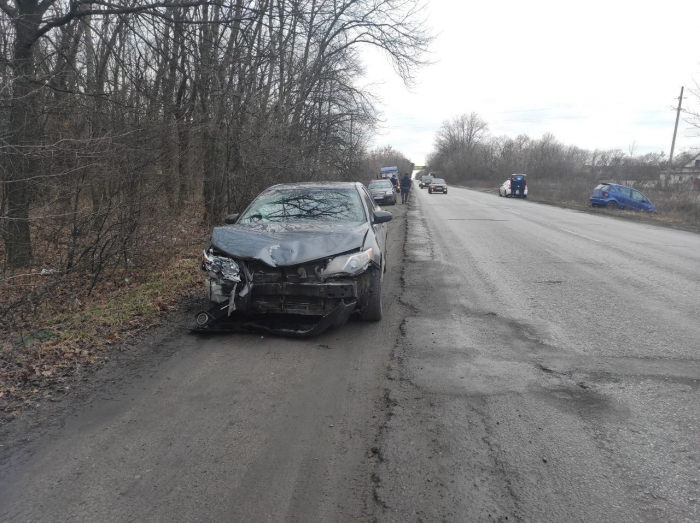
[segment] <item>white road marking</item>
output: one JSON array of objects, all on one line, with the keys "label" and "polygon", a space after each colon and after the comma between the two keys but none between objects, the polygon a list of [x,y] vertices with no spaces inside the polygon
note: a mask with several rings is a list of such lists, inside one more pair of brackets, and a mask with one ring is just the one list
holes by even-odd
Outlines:
[{"label": "white road marking", "polygon": [[596,239],[576,232],[561,228],[560,229],[560,230],[589,240],[599,243],[602,243],[601,240]]},{"label": "white road marking", "polygon": [[[558,230],[564,232],[592,241],[599,243],[602,243],[602,241],[570,230],[559,227],[554,227],[550,225],[546,225]],[[521,216],[522,214],[507,208],[506,207],[505,211]],[[538,223],[540,222],[535,222]]]}]

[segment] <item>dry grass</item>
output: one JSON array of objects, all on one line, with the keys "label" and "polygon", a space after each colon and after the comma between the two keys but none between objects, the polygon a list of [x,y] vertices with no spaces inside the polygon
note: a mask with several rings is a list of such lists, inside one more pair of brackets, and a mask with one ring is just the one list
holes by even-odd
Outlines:
[{"label": "dry grass", "polygon": [[176,226],[162,228],[144,236],[144,243],[140,245],[140,263],[114,267],[88,295],[85,289],[91,275],[74,274],[69,280],[61,280],[59,276],[39,276],[34,270],[31,276],[4,281],[0,289],[0,298],[6,303],[28,289],[40,285],[49,286],[51,292],[43,294],[40,301],[23,307],[0,325],[0,421],[14,418],[25,406],[43,398],[50,398],[63,393],[72,376],[106,360],[110,350],[163,320],[167,312],[175,309],[183,298],[201,292],[201,276],[199,266],[202,250],[210,229],[198,223],[196,207],[179,214]]},{"label": "dry grass", "polygon": [[[657,209],[658,213],[644,213],[594,208],[590,206],[589,199],[593,188],[599,182],[582,180],[569,183],[551,182],[537,182],[530,179],[528,199],[532,201],[600,214],[621,217],[630,220],[680,228],[700,232],[700,192],[686,189],[672,188],[639,188],[643,193],[652,201]],[[498,186],[503,182],[473,181],[458,185],[498,195]]]},{"label": "dry grass", "polygon": [[690,228],[694,230],[700,226],[700,193],[686,190],[660,189],[642,189],[643,193],[653,202],[658,212],[653,214],[624,211],[592,208],[589,203],[590,194],[596,182],[590,183],[578,183],[564,184],[554,183],[538,185],[533,184],[534,188],[530,186],[528,198],[534,201],[605,214],[623,217],[629,219]]},{"label": "dry grass", "polygon": [[201,291],[201,278],[199,267],[199,248],[178,256],[157,270],[144,277],[141,283],[125,285],[103,293],[68,312],[35,319],[32,329],[5,333],[5,339],[0,345],[0,420],[15,417],[24,405],[30,404],[38,398],[61,394],[63,386],[74,374],[105,360],[111,349],[150,327],[160,323],[168,311],[174,310],[185,296]]}]

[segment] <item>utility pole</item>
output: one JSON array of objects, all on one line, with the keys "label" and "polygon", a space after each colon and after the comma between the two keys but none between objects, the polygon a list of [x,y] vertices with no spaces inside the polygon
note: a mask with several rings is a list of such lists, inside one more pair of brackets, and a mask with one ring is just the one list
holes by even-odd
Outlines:
[{"label": "utility pole", "polygon": [[673,160],[676,138],[677,132],[683,97],[684,87],[681,87],[681,89],[678,106],[677,110],[677,114],[675,124],[672,143],[669,160],[669,166],[671,166]]}]

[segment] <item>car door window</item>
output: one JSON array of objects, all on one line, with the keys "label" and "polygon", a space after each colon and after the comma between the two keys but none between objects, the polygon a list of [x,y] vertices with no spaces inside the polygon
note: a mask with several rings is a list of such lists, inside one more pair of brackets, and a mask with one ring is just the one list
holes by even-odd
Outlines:
[{"label": "car door window", "polygon": [[644,203],[646,202],[646,199],[643,194],[636,190],[632,190],[632,195],[633,199],[639,202]]},{"label": "car door window", "polygon": [[370,216],[370,221],[372,221],[374,212],[377,208],[373,200],[367,190],[363,187],[361,192],[367,206]]},{"label": "car door window", "polygon": [[618,187],[618,192],[620,192],[623,196],[630,197],[631,199],[632,195],[631,192],[633,191],[629,188],[625,187]]}]

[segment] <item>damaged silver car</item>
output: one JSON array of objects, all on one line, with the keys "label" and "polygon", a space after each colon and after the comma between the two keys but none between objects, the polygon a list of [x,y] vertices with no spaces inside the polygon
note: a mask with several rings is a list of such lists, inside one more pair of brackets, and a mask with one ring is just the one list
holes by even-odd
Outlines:
[{"label": "damaged silver car", "polygon": [[365,187],[359,183],[334,182],[275,185],[261,193],[242,214],[227,217],[225,226],[214,228],[211,245],[203,252],[202,268],[206,273],[206,294],[213,307],[196,315],[195,331],[239,330],[244,331],[266,331],[284,335],[305,336],[317,334],[332,326],[340,326],[356,311],[363,320],[378,321],[382,316],[382,283],[386,265],[386,223],[392,219],[392,214],[378,208]]}]

